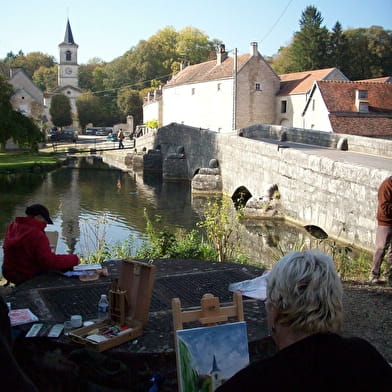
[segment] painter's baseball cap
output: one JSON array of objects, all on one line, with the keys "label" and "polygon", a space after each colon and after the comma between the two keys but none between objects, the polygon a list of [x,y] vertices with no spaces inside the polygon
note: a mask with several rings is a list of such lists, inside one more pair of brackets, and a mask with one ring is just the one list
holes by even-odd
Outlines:
[{"label": "painter's baseball cap", "polygon": [[27,216],[36,217],[34,216],[40,215],[46,220],[48,224],[53,224],[53,222],[50,217],[48,209],[44,206],[40,204],[35,204],[26,208],[25,212]]}]

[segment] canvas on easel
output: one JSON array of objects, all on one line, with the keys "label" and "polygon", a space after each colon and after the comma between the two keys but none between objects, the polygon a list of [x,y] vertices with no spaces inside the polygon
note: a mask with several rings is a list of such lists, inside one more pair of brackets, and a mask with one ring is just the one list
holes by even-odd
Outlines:
[{"label": "canvas on easel", "polygon": [[[177,297],[172,300],[173,321],[177,366],[178,390],[182,392],[194,390],[209,392],[214,391],[226,380],[244,367],[248,365],[249,361],[248,343],[246,326],[243,315],[242,295],[236,291],[233,296],[233,305],[221,306],[218,298],[206,293],[201,300],[201,308],[181,311],[181,303]],[[202,327],[183,329],[183,323],[198,322]],[[234,318],[237,322],[228,322],[230,318]]]},{"label": "canvas on easel", "polygon": [[249,358],[247,334],[245,322],[236,322],[234,323],[228,323],[215,326],[185,329],[176,331],[177,347],[177,359],[179,363],[179,372],[177,376],[179,379],[179,390],[183,392],[193,390],[197,386],[199,391],[214,391],[226,380],[243,368],[249,364]]}]

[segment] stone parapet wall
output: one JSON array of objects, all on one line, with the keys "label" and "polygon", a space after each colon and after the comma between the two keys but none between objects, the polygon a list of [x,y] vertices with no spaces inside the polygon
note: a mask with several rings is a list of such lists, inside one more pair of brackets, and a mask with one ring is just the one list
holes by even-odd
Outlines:
[{"label": "stone parapet wall", "polygon": [[300,128],[287,128],[279,125],[257,124],[246,128],[240,129],[239,134],[246,138],[255,139],[265,139],[282,140],[291,142],[307,144],[333,148],[339,148],[339,142],[346,138],[348,151],[364,153],[388,157],[392,158],[392,140],[366,137],[344,134],[338,134]]}]

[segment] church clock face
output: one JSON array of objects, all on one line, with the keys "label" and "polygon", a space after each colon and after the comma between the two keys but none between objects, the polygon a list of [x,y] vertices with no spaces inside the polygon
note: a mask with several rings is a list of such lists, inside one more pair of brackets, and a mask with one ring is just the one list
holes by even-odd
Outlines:
[{"label": "church clock face", "polygon": [[72,68],[68,67],[66,69],[65,67],[65,72],[67,75],[71,75],[72,73]]}]

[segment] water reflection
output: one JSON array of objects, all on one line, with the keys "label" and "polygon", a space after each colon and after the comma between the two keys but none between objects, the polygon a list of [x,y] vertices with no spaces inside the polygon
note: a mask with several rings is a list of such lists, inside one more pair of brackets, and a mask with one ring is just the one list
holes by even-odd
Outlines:
[{"label": "water reflection", "polygon": [[[146,238],[145,232],[146,222],[144,215],[145,209],[150,218],[160,215],[160,225],[170,230],[177,228],[193,229],[202,216],[203,206],[208,199],[204,197],[192,197],[189,181],[163,182],[160,174],[145,174],[141,171],[127,173],[111,168],[99,159],[88,157],[72,163],[72,167],[62,168],[47,174],[31,174],[27,176],[9,177],[0,177],[0,234],[1,244],[4,237],[6,226],[17,216],[24,216],[25,207],[30,204],[41,203],[47,206],[55,224],[47,226],[49,231],[59,231],[59,242],[56,253],[72,252],[85,255],[96,248],[97,243],[101,236],[110,244],[122,241],[132,236],[135,252]],[[313,237],[304,229],[287,223],[267,220],[245,221],[242,227],[244,246],[253,264],[264,266],[269,266],[284,253],[301,247],[312,248],[318,247],[327,252],[328,244]],[[2,249],[1,247],[0,264],[2,263]]]},{"label": "water reflection", "polygon": [[150,218],[158,214],[161,218],[161,224],[169,228],[179,227],[188,229],[193,228],[200,217],[191,207],[190,186],[188,182],[162,183],[161,176],[143,177],[143,173],[127,173],[115,170],[96,160],[84,159],[77,165],[78,169],[70,168],[62,168],[50,173],[32,178],[22,178],[2,184],[0,198],[1,205],[0,226],[0,239],[4,238],[6,227],[16,216],[25,216],[24,211],[27,205],[38,202],[47,205],[54,223],[46,229],[59,231],[58,253],[73,252],[84,254],[97,239],[90,229],[105,225],[105,239],[110,243],[122,241],[132,235],[137,249],[145,238],[146,222],[144,216],[145,208]]}]

